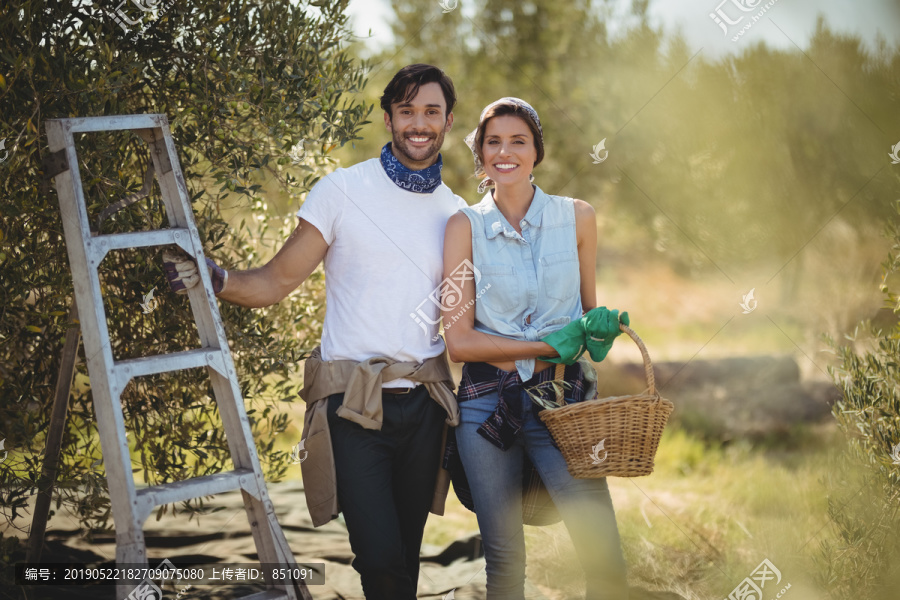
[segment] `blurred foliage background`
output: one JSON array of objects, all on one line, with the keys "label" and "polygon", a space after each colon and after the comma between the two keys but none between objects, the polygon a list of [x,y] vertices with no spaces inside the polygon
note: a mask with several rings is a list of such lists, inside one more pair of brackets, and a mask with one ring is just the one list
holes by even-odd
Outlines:
[{"label": "blurred foliage background", "polygon": [[[444,143],[444,181],[471,204],[477,202],[471,154],[461,139],[474,128],[483,106],[504,95],[520,96],[537,108],[544,126],[546,158],[536,170],[536,182],[545,192],[581,198],[593,204],[599,214],[599,303],[627,305],[645,326],[639,331],[666,356],[688,358],[739,310],[740,298],[753,287],[761,310],[775,319],[781,332],[769,323],[730,335],[715,352],[742,354],[762,344],[792,353],[798,344],[809,356],[818,351],[821,331],[837,334],[879,310],[879,301],[870,292],[887,245],[880,232],[896,195],[899,171],[889,168],[893,132],[900,130],[900,55],[883,41],[871,52],[858,38],[834,33],[821,19],[807,48],[782,51],[748,41],[742,52],[715,58],[648,24],[648,2],[633,2],[629,24],[610,35],[607,23],[617,1],[485,0],[463,3],[447,14],[432,0],[391,1],[393,42],[372,57],[373,69],[365,98],[374,103],[395,68],[411,62],[433,62],[452,76],[459,95],[454,128]],[[337,154],[348,164],[374,155],[388,137],[379,117],[361,131],[362,138]],[[607,161],[593,165],[591,148],[605,138]]]}]

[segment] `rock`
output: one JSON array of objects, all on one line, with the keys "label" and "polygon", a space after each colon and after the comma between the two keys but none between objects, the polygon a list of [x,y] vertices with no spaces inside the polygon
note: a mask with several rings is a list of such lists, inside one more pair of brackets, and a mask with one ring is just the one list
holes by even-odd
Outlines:
[{"label": "rock", "polygon": [[[792,357],[759,356],[729,358],[714,360],[694,360],[687,362],[678,361],[653,363],[653,368],[658,387],[663,394],[671,388],[679,389],[711,384],[733,386],[752,386],[764,381],[772,384],[798,382],[800,377],[799,367]],[[644,368],[642,364],[629,364],[623,368],[630,376],[644,378]]]},{"label": "rock", "polygon": [[[830,418],[831,405],[841,396],[840,390],[828,381],[801,381],[799,368],[795,360],[788,356],[756,356],[682,362],[653,363],[658,392],[676,405],[672,420],[706,437],[725,439],[736,437],[756,437],[788,433],[796,424],[821,422]],[[643,363],[622,364],[615,374],[604,372],[601,376],[600,397],[635,393],[647,387]]]}]

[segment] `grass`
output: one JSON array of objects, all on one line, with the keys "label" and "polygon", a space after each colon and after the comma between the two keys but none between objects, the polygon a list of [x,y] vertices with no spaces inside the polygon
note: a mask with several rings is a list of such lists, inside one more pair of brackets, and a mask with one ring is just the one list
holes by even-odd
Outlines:
[{"label": "grass", "polygon": [[[688,599],[723,598],[766,557],[782,571],[782,584],[791,583],[790,598],[824,598],[814,582],[816,570],[811,560],[821,540],[832,534],[826,514],[827,501],[821,481],[838,444],[836,429],[832,424],[798,427],[787,437],[755,443],[741,440],[728,444],[707,441],[676,426],[665,429],[652,476],[632,479],[611,478],[609,482],[632,586],[672,591]],[[527,577],[551,600],[568,600],[583,595],[583,575],[563,522],[549,527],[526,527]],[[423,543],[442,547],[478,532],[477,519],[450,493],[444,517],[430,516]],[[302,426],[302,403],[291,406],[297,429],[282,435],[276,447],[288,451]],[[288,476],[299,476],[299,467]]]},{"label": "grass", "polygon": [[[655,472],[647,478],[609,480],[632,585],[648,589],[673,591],[689,599],[724,598],[767,557],[782,573],[781,587],[791,582],[790,598],[821,598],[825,595],[814,585],[815,571],[811,558],[822,538],[831,534],[825,511],[827,503],[820,480],[827,470],[837,433],[828,425],[807,431],[800,445],[782,442],[756,447],[744,441],[728,445],[710,444],[677,428],[667,428],[658,452]],[[581,598],[584,584],[582,572],[563,523],[541,528],[526,527],[527,577],[551,600]],[[477,532],[476,518],[452,497],[443,518],[431,517],[426,528],[425,543],[442,544]]]}]

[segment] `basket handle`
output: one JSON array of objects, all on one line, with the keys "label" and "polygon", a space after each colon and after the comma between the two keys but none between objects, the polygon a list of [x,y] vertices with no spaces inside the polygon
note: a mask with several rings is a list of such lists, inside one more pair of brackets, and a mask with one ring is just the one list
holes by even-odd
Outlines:
[{"label": "basket handle", "polygon": [[[555,369],[554,375],[554,379],[559,380],[564,379],[564,373],[565,365],[562,363],[557,363]],[[556,386],[556,401],[559,406],[564,406],[564,394],[562,386]]]},{"label": "basket handle", "polygon": [[[651,361],[645,345],[639,336],[629,327],[620,322],[620,330],[628,335],[637,345],[641,352],[644,364],[645,373],[648,384],[649,392],[650,396],[656,396],[655,378]],[[564,365],[561,363],[556,363],[554,379],[563,379]],[[557,390],[557,403],[562,405],[562,400],[563,394],[560,387]]]},{"label": "basket handle", "polygon": [[639,336],[629,327],[620,323],[620,330],[628,335],[637,345],[641,352],[644,364],[645,373],[648,384],[649,392],[650,396],[656,396],[655,378],[651,361],[645,345]]}]

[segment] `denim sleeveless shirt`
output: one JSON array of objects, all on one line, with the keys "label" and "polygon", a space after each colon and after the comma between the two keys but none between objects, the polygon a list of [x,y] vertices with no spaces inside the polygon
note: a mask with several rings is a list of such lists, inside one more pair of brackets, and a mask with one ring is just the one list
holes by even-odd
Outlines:
[{"label": "denim sleeveless shirt", "polygon": [[[481,292],[475,304],[475,330],[517,340],[536,341],[582,316],[578,254],[573,199],[549,195],[536,186],[534,196],[526,215],[520,223],[521,236],[510,224],[496,206],[490,190],[479,204],[461,209],[471,222],[473,262],[476,272],[476,293]],[[521,380],[526,381],[534,375],[535,358],[514,361]]]}]

